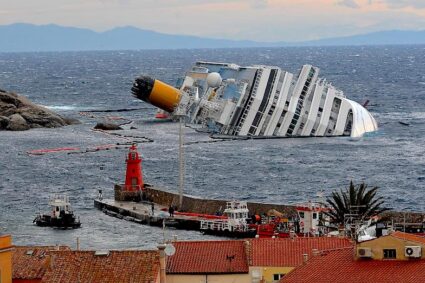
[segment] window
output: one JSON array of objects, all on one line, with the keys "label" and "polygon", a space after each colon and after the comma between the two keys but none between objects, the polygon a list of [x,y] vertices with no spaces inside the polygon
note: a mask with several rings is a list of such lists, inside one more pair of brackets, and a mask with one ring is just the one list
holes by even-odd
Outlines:
[{"label": "window", "polygon": [[384,249],[383,252],[384,255],[384,259],[396,259],[396,249]]},{"label": "window", "polygon": [[299,212],[299,214],[300,218],[304,218],[304,212]]},{"label": "window", "polygon": [[317,213],[313,213],[313,219],[317,219]]},{"label": "window", "polygon": [[273,280],[276,281],[277,281],[284,277],[285,274],[273,274]]}]

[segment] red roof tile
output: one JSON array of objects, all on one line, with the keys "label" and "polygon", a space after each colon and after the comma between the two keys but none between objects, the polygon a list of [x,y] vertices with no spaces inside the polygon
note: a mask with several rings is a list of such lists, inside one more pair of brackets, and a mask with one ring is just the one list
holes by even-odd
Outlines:
[{"label": "red roof tile", "polygon": [[319,251],[324,250],[335,249],[345,247],[351,247],[352,245],[351,241],[347,239],[332,237],[319,237],[315,238],[301,238],[289,239],[285,238],[251,239],[250,266],[278,266],[293,267],[301,265],[303,262],[303,254],[308,254],[311,258],[313,249],[317,249]]},{"label": "red roof tile", "polygon": [[174,242],[173,245],[175,246],[176,250],[175,254],[167,258],[167,273],[172,274],[220,274],[243,273],[248,273],[249,269],[244,247],[244,241],[237,241],[223,240],[221,241],[196,241]]},{"label": "red roof tile", "polygon": [[417,242],[423,244],[425,244],[425,237],[418,236],[413,234],[406,233],[398,231],[396,231],[389,235],[400,239],[401,239],[409,241]]},{"label": "red roof tile", "polygon": [[[55,250],[59,247],[51,246],[16,246],[13,251],[12,262],[13,273],[12,278],[15,279],[41,279],[46,271],[48,265],[49,259],[48,255],[49,251]],[[69,247],[61,246],[58,248],[61,250],[69,250]]]},{"label": "red roof tile", "polygon": [[306,282],[324,283],[333,282],[355,283],[372,282],[394,282],[413,283],[424,282],[425,274],[425,260],[407,260],[403,261],[391,260],[354,260],[352,247],[343,249],[325,252],[321,255],[314,257],[305,264],[297,268],[284,277],[280,282],[282,283],[293,282],[299,283]]},{"label": "red roof tile", "polygon": [[95,251],[59,251],[51,253],[52,267],[43,276],[42,282],[49,283],[57,282],[66,283],[84,282],[85,283],[96,283],[100,282],[104,283],[147,282],[157,282],[160,268],[159,265],[159,255],[158,251],[110,251],[108,255],[95,255]]}]

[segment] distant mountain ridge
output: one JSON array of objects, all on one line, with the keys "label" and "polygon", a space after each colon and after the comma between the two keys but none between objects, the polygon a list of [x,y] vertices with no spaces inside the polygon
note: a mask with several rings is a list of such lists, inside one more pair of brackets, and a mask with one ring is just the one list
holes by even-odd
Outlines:
[{"label": "distant mountain ridge", "polygon": [[311,41],[297,42],[261,42],[246,40],[235,40],[207,38],[194,36],[166,34],[137,28],[129,26],[116,28],[103,32],[97,32],[87,29],[71,27],[65,27],[52,24],[46,25],[37,25],[19,23],[0,26],[0,52],[60,51],[114,50],[164,49],[225,48],[258,47],[305,46],[378,45],[417,44],[425,44],[425,31],[400,31],[400,30],[377,32],[366,34],[343,37],[330,38]]}]

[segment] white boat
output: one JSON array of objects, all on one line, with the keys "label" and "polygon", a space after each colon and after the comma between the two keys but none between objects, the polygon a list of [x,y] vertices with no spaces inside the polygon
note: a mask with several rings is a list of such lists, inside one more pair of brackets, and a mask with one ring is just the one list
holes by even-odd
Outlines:
[{"label": "white boat", "polygon": [[79,228],[81,225],[79,218],[75,216],[70,204],[68,196],[64,195],[52,195],[49,200],[49,205],[51,209],[49,213],[43,214],[39,213],[36,217],[33,222],[38,226],[44,226],[60,228],[66,229],[67,228]]}]

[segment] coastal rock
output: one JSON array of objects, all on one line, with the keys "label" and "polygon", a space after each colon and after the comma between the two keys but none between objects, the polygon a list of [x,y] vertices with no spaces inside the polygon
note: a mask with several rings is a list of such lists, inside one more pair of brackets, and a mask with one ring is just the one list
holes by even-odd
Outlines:
[{"label": "coastal rock", "polygon": [[0,130],[6,130],[8,128],[10,120],[9,118],[4,116],[0,116]]},{"label": "coastal rock", "polygon": [[27,130],[30,128],[26,121],[21,115],[16,113],[16,114],[11,115],[9,118],[9,124],[7,128],[9,130],[16,131],[20,131]]},{"label": "coastal rock", "polygon": [[98,122],[94,128],[94,129],[105,130],[123,130],[120,126],[112,123],[104,123]]},{"label": "coastal rock", "polygon": [[9,130],[16,131],[27,130],[31,128],[36,128],[45,127],[50,128],[63,126],[71,124],[71,120],[66,119],[46,108],[33,103],[24,97],[14,93],[10,93],[0,89],[0,130]]}]

